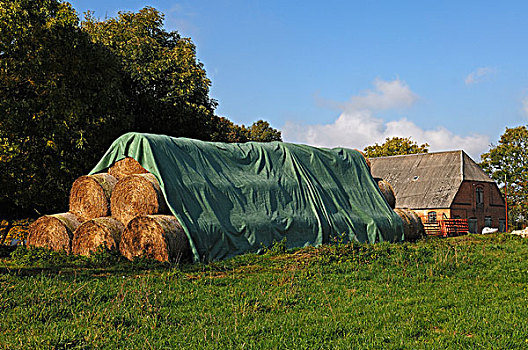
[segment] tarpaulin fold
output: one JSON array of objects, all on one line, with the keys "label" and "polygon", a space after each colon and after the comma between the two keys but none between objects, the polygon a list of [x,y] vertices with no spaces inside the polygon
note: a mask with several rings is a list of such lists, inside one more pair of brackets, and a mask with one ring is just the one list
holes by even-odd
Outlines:
[{"label": "tarpaulin fold", "polygon": [[141,133],[127,133],[116,140],[90,174],[104,171],[117,161],[126,157],[132,157],[157,177],[172,214],[177,217],[189,239],[195,261],[208,261],[221,259],[248,252],[254,252],[285,239],[286,248],[291,248],[326,243],[338,236],[346,241],[373,242],[387,241],[394,242],[403,240],[403,223],[396,213],[389,207],[372,177],[362,155],[357,151],[344,148],[327,149],[281,142],[259,143],[254,142],[229,144]]}]

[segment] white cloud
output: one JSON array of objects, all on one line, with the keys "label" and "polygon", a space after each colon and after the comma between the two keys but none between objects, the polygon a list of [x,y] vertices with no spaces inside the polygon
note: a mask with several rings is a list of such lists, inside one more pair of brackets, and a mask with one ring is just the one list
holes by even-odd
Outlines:
[{"label": "white cloud", "polygon": [[385,81],[378,79],[374,81],[375,91],[367,90],[363,95],[357,96],[353,96],[348,103],[344,105],[344,110],[383,110],[396,108],[409,107],[417,100],[417,97],[404,82],[398,79],[391,81]]},{"label": "white cloud", "polygon": [[343,113],[331,124],[301,125],[288,121],[282,129],[284,140],[292,142],[299,142],[322,147],[335,147],[339,146],[362,149],[366,146],[384,142],[386,138],[395,137],[410,137],[419,144],[428,143],[430,151],[435,151],[463,149],[478,162],[481,153],[487,150],[489,143],[489,137],[485,135],[476,135],[465,136],[457,135],[444,127],[440,127],[424,130],[411,121],[405,118],[395,121],[387,121],[375,116],[375,112],[406,107],[411,107],[418,98],[403,81],[398,79],[391,81],[383,81],[379,80],[374,83],[376,91],[369,91],[359,96],[352,97],[349,102],[343,105]]},{"label": "white cloud", "polygon": [[484,80],[486,76],[488,76],[496,71],[492,68],[488,67],[482,67],[478,68],[469,74],[465,79],[465,83],[466,85],[470,85],[478,83]]}]

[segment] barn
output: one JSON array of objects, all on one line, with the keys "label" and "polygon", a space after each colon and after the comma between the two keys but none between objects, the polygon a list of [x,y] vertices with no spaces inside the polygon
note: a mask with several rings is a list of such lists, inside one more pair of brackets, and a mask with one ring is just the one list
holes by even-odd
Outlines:
[{"label": "barn", "polygon": [[426,228],[427,234],[444,235],[456,234],[467,230],[473,233],[481,232],[484,227],[498,228],[501,232],[505,230],[506,216],[504,199],[496,183],[462,150],[386,157],[371,158],[371,170],[373,177],[382,178],[387,181],[393,186],[396,198],[396,207],[412,209],[419,214]]}]

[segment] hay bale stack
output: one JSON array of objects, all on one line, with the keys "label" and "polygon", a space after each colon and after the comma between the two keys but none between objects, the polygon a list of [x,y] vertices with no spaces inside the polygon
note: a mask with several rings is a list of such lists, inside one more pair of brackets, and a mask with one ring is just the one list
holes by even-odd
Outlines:
[{"label": "hay bale stack", "polygon": [[73,184],[70,193],[69,206],[70,212],[74,213],[82,222],[95,218],[109,216],[110,214],[110,200],[112,191],[117,183],[117,179],[113,176],[105,173],[89,175],[79,177]]},{"label": "hay bale stack", "polygon": [[400,209],[398,208],[393,210],[399,215],[402,220],[404,224],[404,233],[406,241],[414,241],[425,236],[425,232],[423,224],[420,218],[413,210],[409,209]]},{"label": "hay bale stack", "polygon": [[95,251],[103,244],[108,250],[117,251],[119,248],[119,244],[124,227],[122,223],[110,217],[102,217],[90,220],[83,223],[76,229],[73,235],[72,248],[72,253],[86,256]]},{"label": "hay bale stack", "polygon": [[157,260],[163,262],[171,261],[176,262],[189,259],[191,254],[188,240],[179,222],[174,216],[162,215],[147,215],[136,217],[128,223],[122,235],[120,245],[120,253],[131,261],[138,257],[143,257]]},{"label": "hay bale stack", "polygon": [[27,240],[27,246],[43,247],[58,251],[64,251],[69,254],[71,251],[71,245],[73,233],[80,225],[78,218],[73,214],[68,212],[58,214],[42,216],[30,225]]},{"label": "hay bale stack", "polygon": [[116,162],[113,166],[109,168],[108,173],[113,176],[119,180],[127,176],[135,174],[143,174],[149,172],[144,168],[134,158],[128,157],[123,159]]},{"label": "hay bale stack", "polygon": [[159,182],[153,174],[148,173],[146,174],[136,174],[128,176],[118,181],[111,196],[111,212],[113,217],[120,221],[126,226],[130,220],[139,215],[164,214],[168,214],[168,208],[162,193]]},{"label": "hay bale stack", "polygon": [[390,183],[380,178],[374,178],[374,179],[377,183],[377,184],[385,199],[391,208],[393,209],[395,208],[396,200],[394,190]]}]

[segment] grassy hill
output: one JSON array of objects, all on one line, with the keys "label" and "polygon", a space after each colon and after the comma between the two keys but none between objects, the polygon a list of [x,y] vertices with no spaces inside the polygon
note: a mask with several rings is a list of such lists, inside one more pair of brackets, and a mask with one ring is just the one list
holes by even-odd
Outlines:
[{"label": "grassy hill", "polygon": [[0,259],[0,348],[7,349],[71,349],[121,348],[162,349],[192,348],[279,349],[326,348],[391,349],[528,348],[528,240],[504,234],[484,236],[472,235],[446,239],[427,239],[414,244],[340,244],[284,252],[280,243],[263,255],[248,255],[206,265],[162,265],[144,261],[129,263],[103,252],[89,259],[67,257],[56,253],[18,249],[13,256]]}]

